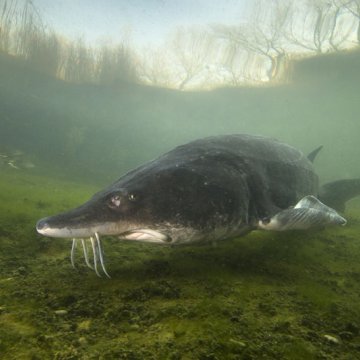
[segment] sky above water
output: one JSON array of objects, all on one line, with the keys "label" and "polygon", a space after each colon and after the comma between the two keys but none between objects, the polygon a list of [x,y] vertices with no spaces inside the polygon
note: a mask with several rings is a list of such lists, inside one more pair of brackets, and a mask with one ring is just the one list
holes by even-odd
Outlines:
[{"label": "sky above water", "polygon": [[68,38],[81,37],[88,42],[93,43],[108,41],[115,43],[128,37],[138,47],[161,45],[174,28],[181,26],[202,25],[218,23],[237,24],[245,19],[248,4],[253,0],[131,0],[103,0],[33,0],[34,4],[38,8],[45,23]]}]

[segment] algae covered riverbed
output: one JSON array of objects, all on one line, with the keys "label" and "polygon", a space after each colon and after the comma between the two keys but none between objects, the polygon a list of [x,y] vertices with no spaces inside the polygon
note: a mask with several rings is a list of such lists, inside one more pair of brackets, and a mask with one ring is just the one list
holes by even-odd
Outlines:
[{"label": "algae covered riverbed", "polygon": [[77,269],[72,269],[69,258],[71,241],[45,238],[37,234],[34,225],[37,219],[72,207],[87,199],[98,188],[13,170],[3,170],[0,175],[0,268],[0,353],[2,359],[263,359],[360,359],[360,209],[357,202],[350,203],[346,214],[348,225],[342,228],[333,228],[315,232],[290,232],[286,233],[254,232],[245,237],[220,243],[216,245],[172,247],[125,242],[110,238],[103,241],[107,266],[112,278],[98,278],[84,263],[81,252],[77,252]]}]

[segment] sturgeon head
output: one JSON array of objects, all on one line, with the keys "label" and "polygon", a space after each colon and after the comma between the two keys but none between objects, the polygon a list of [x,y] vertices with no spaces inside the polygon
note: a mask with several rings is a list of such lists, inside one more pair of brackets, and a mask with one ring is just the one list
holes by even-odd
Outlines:
[{"label": "sturgeon head", "polygon": [[43,235],[51,237],[66,238],[88,238],[96,234],[118,236],[125,239],[134,240],[139,240],[163,243],[171,240],[169,236],[151,227],[153,225],[151,216],[146,209],[145,200],[141,198],[138,192],[129,191],[124,188],[112,188],[96,193],[89,201],[72,210],[53,216],[46,217],[38,221],[36,227],[38,232]]},{"label": "sturgeon head", "polygon": [[[90,238],[93,250],[94,264],[98,260],[102,263],[102,252],[100,246],[100,235],[116,236],[123,239],[165,244],[174,243],[185,243],[207,239],[225,237],[229,237],[229,230],[234,228],[233,218],[238,224],[241,217],[239,211],[245,213],[246,209],[239,207],[239,200],[232,190],[233,186],[224,186],[218,182],[212,182],[205,174],[186,167],[169,166],[163,167],[155,161],[130,172],[106,189],[97,193],[87,202],[75,209],[39,220],[36,226],[38,232],[44,236],[79,239]],[[85,257],[87,264],[85,245],[82,239]]]},{"label": "sturgeon head", "polygon": [[39,220],[37,224],[37,231],[44,236],[67,238],[86,238],[95,234],[117,236],[124,239],[163,243],[180,243],[197,240],[236,221],[244,219],[248,210],[247,206],[248,200],[246,191],[242,191],[246,186],[242,178],[235,175],[236,181],[226,181],[222,178],[216,179],[219,170],[213,166],[206,166],[205,170],[201,167],[172,164],[163,164],[161,158],[136,169],[125,175],[109,187],[97,193],[87,202],[73,210]]}]

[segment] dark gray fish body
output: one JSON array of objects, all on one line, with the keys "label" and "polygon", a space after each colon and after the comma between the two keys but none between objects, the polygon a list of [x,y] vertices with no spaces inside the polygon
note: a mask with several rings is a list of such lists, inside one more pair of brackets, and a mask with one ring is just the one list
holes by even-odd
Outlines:
[{"label": "dark gray fish body", "polygon": [[[298,201],[310,195],[318,196],[318,178],[313,169],[312,163],[299,151],[288,145],[275,140],[258,136],[242,135],[229,135],[200,139],[178,147],[154,160],[131,171],[104,190],[94,195],[88,202],[76,209],[62,214],[40,220],[37,225],[38,232],[47,236],[81,238],[103,235],[115,235],[123,239],[162,243],[186,243],[217,240],[238,236],[257,228],[279,230],[313,227],[315,217],[321,225],[345,223],[345,219],[323,204],[314,206],[314,201]],[[296,210],[296,220],[291,211],[295,211],[297,202],[303,211]],[[311,212],[312,219],[307,221],[308,213],[307,208],[314,208]],[[322,220],[316,216],[316,211],[321,212]],[[281,213],[276,220],[275,215]],[[328,211],[330,215],[323,216]]]}]

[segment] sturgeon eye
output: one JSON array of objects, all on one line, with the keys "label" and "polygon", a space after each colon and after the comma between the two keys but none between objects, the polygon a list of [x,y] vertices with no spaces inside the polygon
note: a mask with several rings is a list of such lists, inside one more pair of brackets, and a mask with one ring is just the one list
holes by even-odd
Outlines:
[{"label": "sturgeon eye", "polygon": [[132,193],[131,192],[128,196],[128,199],[133,202],[137,201],[138,197],[136,194]]},{"label": "sturgeon eye", "polygon": [[121,202],[121,198],[120,195],[115,195],[110,198],[109,206],[112,208],[116,208],[120,207]]}]

